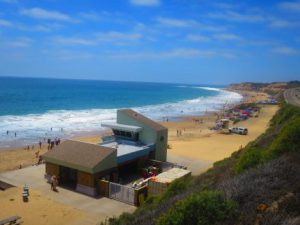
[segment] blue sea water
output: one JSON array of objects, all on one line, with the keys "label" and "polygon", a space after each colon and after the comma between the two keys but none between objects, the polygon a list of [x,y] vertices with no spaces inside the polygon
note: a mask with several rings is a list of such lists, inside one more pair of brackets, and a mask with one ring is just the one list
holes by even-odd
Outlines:
[{"label": "blue sea water", "polygon": [[[114,121],[116,116],[116,109],[130,107],[154,119],[160,120],[166,117],[174,117],[182,115],[190,115],[197,114],[212,110],[217,110],[226,103],[234,103],[240,100],[241,96],[238,94],[214,87],[203,87],[195,85],[185,85],[153,83],[107,81],[83,80],[44,79],[36,78],[16,78],[0,77],[0,146],[10,147],[14,143],[19,143],[26,144],[47,137],[67,137],[78,133],[101,130],[101,122]],[[9,135],[5,134],[8,129]],[[17,137],[13,134],[17,132]]]}]

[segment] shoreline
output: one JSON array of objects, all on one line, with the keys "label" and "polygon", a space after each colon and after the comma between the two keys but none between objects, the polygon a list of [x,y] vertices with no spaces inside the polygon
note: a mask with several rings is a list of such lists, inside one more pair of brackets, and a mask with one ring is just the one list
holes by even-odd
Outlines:
[{"label": "shoreline", "polygon": [[[178,141],[189,141],[189,139],[195,137],[199,138],[205,138],[210,136],[214,133],[207,128],[213,126],[218,114],[222,111],[210,111],[203,115],[184,115],[179,117],[175,120],[163,121],[158,121],[164,126],[168,127],[169,131],[169,138],[170,144],[174,139],[176,133],[176,129],[187,129],[187,131],[184,131],[184,137],[180,137]],[[11,148],[0,148],[0,172],[2,172],[17,169],[21,166],[22,168],[24,167],[33,165],[37,160],[36,156],[36,152],[39,151],[39,156],[47,151],[47,144],[43,144],[43,147],[40,151],[36,142],[33,151],[30,147],[30,150],[24,150],[24,146],[20,146]],[[73,139],[81,141],[90,143],[97,144],[101,141],[101,137],[107,132],[102,130],[101,131],[83,132],[77,135],[74,135],[68,139]],[[193,120],[196,119],[200,119],[204,121],[204,124],[199,124],[195,127]],[[258,100],[254,97],[250,97],[252,102],[256,102]],[[260,95],[255,92],[251,92],[252,96]],[[242,101],[231,106],[236,106],[241,104],[244,102]],[[198,133],[200,131],[201,133],[200,137]],[[249,96],[249,92],[245,93]],[[243,92],[243,96],[246,94]]]},{"label": "shoreline", "polygon": [[[55,138],[53,137],[60,138],[61,140],[76,139],[83,137],[86,137],[98,135],[102,136],[108,131],[104,129],[95,130],[91,131],[84,131],[74,132],[70,134],[64,134],[60,136],[59,133],[51,133],[53,129],[49,132],[50,136],[44,136],[32,141],[27,138],[25,138],[9,141],[2,143],[0,141],[0,151],[7,151],[24,148],[34,145],[38,146],[39,140],[45,145],[48,138],[53,139]],[[186,113],[182,111],[182,115],[174,116],[165,116],[160,119],[155,121],[162,123],[166,122],[167,120],[171,122],[177,122],[187,120],[191,118],[198,118],[205,117],[209,115],[215,115],[220,112],[225,108],[228,103],[225,103],[217,109],[208,111],[200,111],[193,114]],[[240,101],[231,104],[227,106],[227,108],[231,108],[240,104],[244,101],[245,95],[239,91],[231,90],[224,88],[223,90],[232,92],[240,94],[242,97]],[[102,124],[100,120],[99,125]],[[7,146],[3,146],[3,144]],[[10,138],[11,140],[11,135]]]},{"label": "shoreline", "polygon": [[[68,139],[83,135],[102,132],[102,130],[100,126],[101,122],[112,122],[116,119],[115,114],[117,109],[92,109],[82,110],[54,110],[39,114],[32,114],[15,116],[11,115],[4,116],[0,116],[1,129],[0,140],[0,149],[12,149],[32,145],[49,138],[53,139],[56,137],[62,139]],[[133,109],[154,120],[161,122],[168,119],[173,121],[182,120],[182,117],[189,116],[195,116],[204,115],[206,111],[217,111],[223,108],[223,105],[231,102],[238,103],[243,97],[234,91],[219,88],[217,92],[211,96],[202,95],[190,99],[166,102],[155,105],[145,105],[138,107],[133,107]],[[9,130],[9,134],[5,133]]]}]

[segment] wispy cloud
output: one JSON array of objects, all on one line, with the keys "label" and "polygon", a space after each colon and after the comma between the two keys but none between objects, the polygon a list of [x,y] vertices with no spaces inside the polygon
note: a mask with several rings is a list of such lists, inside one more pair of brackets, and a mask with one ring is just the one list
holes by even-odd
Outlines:
[{"label": "wispy cloud", "polygon": [[295,55],[299,54],[299,51],[296,49],[291,47],[283,46],[282,47],[278,47],[271,50],[273,51],[271,52],[284,55]]},{"label": "wispy cloud", "polygon": [[165,51],[147,52],[138,52],[122,53],[118,53],[112,54],[109,56],[113,58],[130,59],[159,59],[180,58],[192,58],[201,57],[206,58],[214,56],[214,52],[212,51],[201,50],[195,49],[177,48],[179,49],[174,49],[169,51]]},{"label": "wispy cloud", "polygon": [[31,46],[32,44],[32,40],[29,38],[21,37],[23,38],[18,38],[13,40],[3,41],[2,45],[5,47],[14,48],[27,48]]},{"label": "wispy cloud", "polygon": [[62,50],[52,51],[50,51],[46,50],[42,53],[48,56],[52,57],[56,59],[67,61],[78,60],[88,60],[95,57],[95,55],[87,52],[79,51]]},{"label": "wispy cloud", "polygon": [[97,40],[99,41],[110,42],[127,41],[134,41],[139,40],[142,38],[142,34],[138,33],[128,33],[115,31],[112,31],[108,32],[101,32],[97,33]]},{"label": "wispy cloud", "polygon": [[97,13],[93,11],[88,11],[90,12],[82,12],[78,14],[84,19],[95,21],[99,21],[101,20],[101,16]]},{"label": "wispy cloud", "polygon": [[18,0],[0,0],[0,2],[9,3],[10,4],[14,4],[18,3]]},{"label": "wispy cloud", "polygon": [[8,21],[9,20],[0,19],[0,27],[12,27],[13,26],[12,22]]},{"label": "wispy cloud", "polygon": [[299,27],[300,25],[300,23],[298,22],[289,21],[284,19],[272,18],[270,21],[270,26],[276,28],[292,28]]},{"label": "wispy cloud", "polygon": [[238,41],[243,39],[239,36],[235,34],[231,34],[227,33],[225,34],[218,34],[214,35],[214,38],[218,40],[225,41]]},{"label": "wispy cloud", "polygon": [[143,6],[156,6],[160,5],[160,0],[130,0],[130,2],[132,5]]},{"label": "wispy cloud", "polygon": [[285,1],[287,2],[283,2],[278,5],[279,8],[283,10],[291,12],[295,12],[299,13],[300,11],[300,1]]},{"label": "wispy cloud", "polygon": [[188,41],[197,42],[206,42],[210,40],[210,38],[206,36],[200,35],[190,34],[186,36],[186,38]]},{"label": "wispy cloud", "polygon": [[160,25],[171,27],[177,27],[181,28],[186,27],[190,27],[198,25],[198,22],[194,20],[177,19],[173,18],[162,17],[158,17],[157,19],[156,17],[156,21],[158,21]]},{"label": "wispy cloud", "polygon": [[238,8],[241,6],[238,4],[232,4],[221,2],[216,2],[212,3],[212,6],[223,9],[231,9]]},{"label": "wispy cloud", "polygon": [[242,22],[247,22],[251,23],[262,22],[266,20],[266,19],[263,15],[257,14],[248,14],[246,13],[244,14],[228,10],[230,11],[220,12],[208,13],[208,17],[210,18],[217,19],[221,19],[229,21]]},{"label": "wispy cloud", "polygon": [[64,45],[79,45],[90,46],[95,45],[98,43],[94,40],[87,39],[75,37],[55,37],[51,40],[57,44]]},{"label": "wispy cloud", "polygon": [[22,24],[16,24],[15,27],[20,30],[22,31],[31,32],[42,32],[46,33],[54,31],[62,28],[63,27],[62,25],[57,23],[41,24],[34,25],[30,26],[26,24],[20,23]]},{"label": "wispy cloud", "polygon": [[69,15],[62,13],[58,11],[53,11],[47,10],[40,8],[33,8],[29,9],[24,9],[20,11],[20,14],[26,16],[36,19],[50,20],[54,20],[70,22],[79,22],[76,20],[72,19]]},{"label": "wispy cloud", "polygon": [[109,32],[99,32],[95,34],[91,35],[92,36],[88,38],[84,37],[64,37],[60,36],[51,38],[52,42],[59,45],[72,45],[91,46],[98,45],[104,43],[109,43],[118,45],[127,44],[130,42],[134,42],[139,40],[142,38],[142,34],[138,33],[124,33],[115,31],[111,31]]}]

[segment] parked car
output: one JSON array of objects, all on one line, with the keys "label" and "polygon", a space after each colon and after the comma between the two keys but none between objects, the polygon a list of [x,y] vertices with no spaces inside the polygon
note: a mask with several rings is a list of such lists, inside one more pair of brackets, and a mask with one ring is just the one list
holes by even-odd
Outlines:
[{"label": "parked car", "polygon": [[229,129],[230,134],[231,133],[234,133],[242,135],[247,135],[248,133],[248,129],[247,128],[239,127],[233,127]]}]

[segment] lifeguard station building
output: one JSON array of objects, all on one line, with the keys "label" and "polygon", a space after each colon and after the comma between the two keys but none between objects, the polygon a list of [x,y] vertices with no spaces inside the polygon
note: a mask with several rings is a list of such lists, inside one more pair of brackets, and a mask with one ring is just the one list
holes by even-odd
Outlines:
[{"label": "lifeguard station building", "polygon": [[158,123],[130,109],[122,109],[117,111],[117,119],[116,123],[103,123],[102,126],[111,130],[112,135],[104,137],[102,143],[98,144],[92,144],[69,140],[64,141],[58,146],[43,155],[46,165],[46,171],[45,176],[48,180],[54,175],[59,176],[60,184],[74,189],[79,192],[94,196],[99,194],[99,180],[105,178],[112,181],[118,180],[118,175],[124,170],[132,167],[136,167],[142,162],[149,159],[153,159],[159,161],[166,161],[167,152],[168,130]]}]

